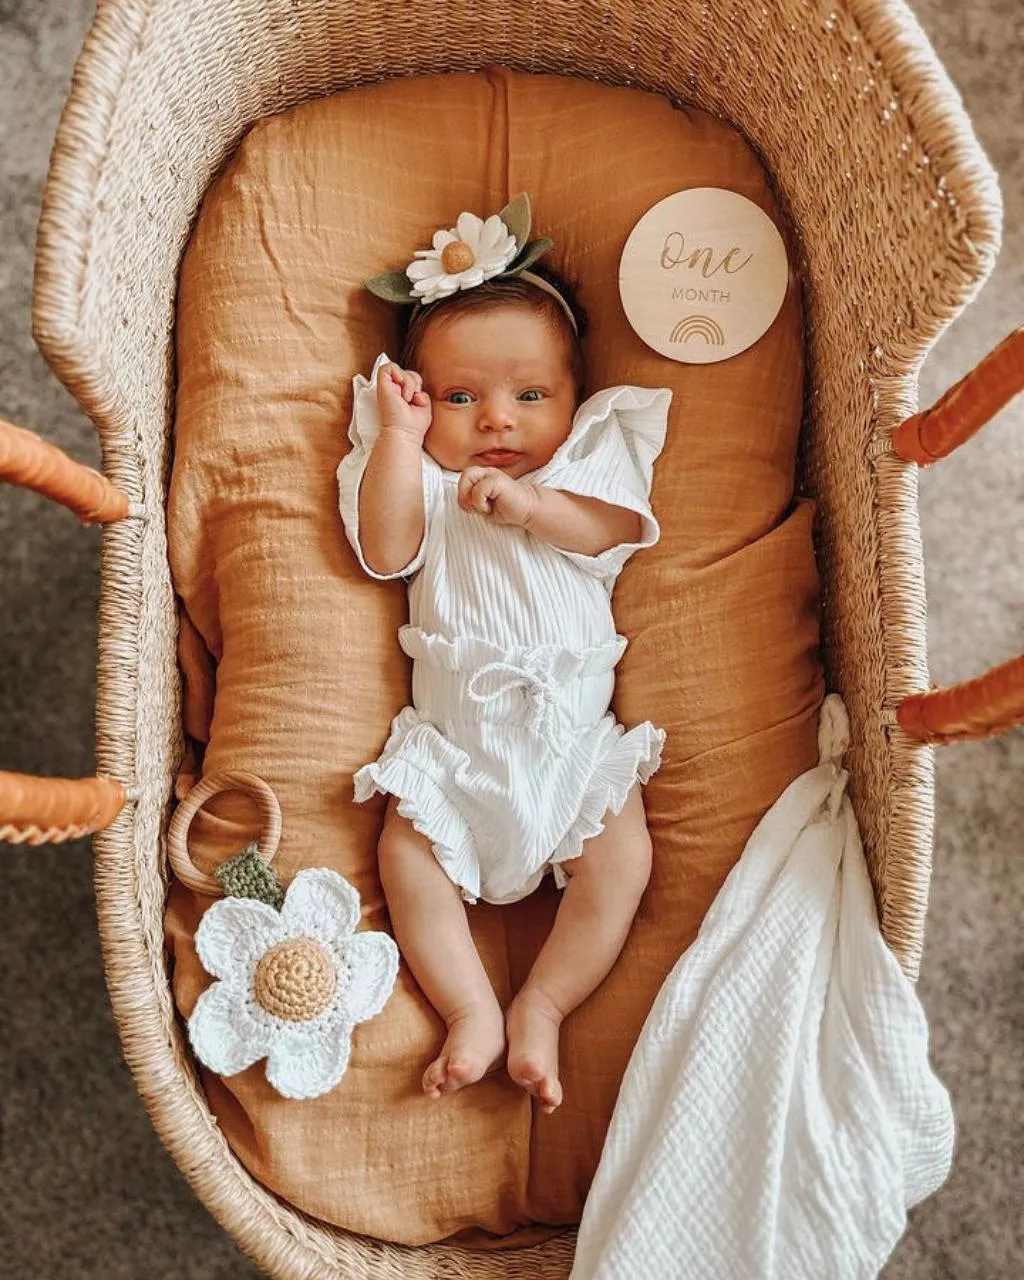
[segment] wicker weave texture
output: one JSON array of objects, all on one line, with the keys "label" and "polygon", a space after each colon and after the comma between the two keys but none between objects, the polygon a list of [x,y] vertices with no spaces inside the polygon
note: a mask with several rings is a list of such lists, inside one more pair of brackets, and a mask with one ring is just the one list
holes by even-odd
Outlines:
[{"label": "wicker weave texture", "polygon": [[916,408],[916,375],[931,343],[979,289],[996,259],[1002,219],[998,187],[954,89],[901,0],[644,0],[454,1],[397,6],[359,0],[100,0],[57,135],[40,223],[35,298],[35,336],[49,362],[99,428],[106,474],[146,509],[147,518],[104,531],[97,722],[99,769],[142,795],[96,841],[98,910],[111,999],[129,1065],[160,1135],[211,1211],[268,1273],[291,1280],[374,1277],[564,1277],[572,1259],[572,1233],[516,1254],[470,1254],[443,1245],[417,1250],[366,1241],[309,1221],[265,1192],[234,1159],[210,1115],[176,1022],[164,964],[165,841],[171,780],[181,746],[174,603],[167,562],[164,521],[172,383],[172,336],[177,268],[203,193],[248,126],[311,97],[388,77],[473,69],[494,61],[521,70],[583,76],[654,91],[718,115],[739,128],[761,155],[792,225],[805,292],[809,376],[803,457],[806,484],[819,500],[817,542],[825,593],[825,643],[830,686],[846,699],[853,727],[852,789],[888,941],[912,976],[920,957],[933,825],[931,757],[895,726],[900,698],[927,686],[924,595],[914,467],[883,451],[889,432]]}]

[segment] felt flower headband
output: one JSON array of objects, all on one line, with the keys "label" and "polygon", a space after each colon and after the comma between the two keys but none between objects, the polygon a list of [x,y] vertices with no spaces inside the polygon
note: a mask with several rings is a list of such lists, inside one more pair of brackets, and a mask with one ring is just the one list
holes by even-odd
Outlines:
[{"label": "felt flower headband", "polygon": [[364,285],[375,295],[393,303],[427,306],[460,290],[473,288],[489,279],[520,277],[554,296],[565,311],[575,332],[578,326],[567,303],[553,285],[527,269],[554,245],[548,238],[529,239],[531,212],[529,196],[523,191],[498,212],[484,220],[470,212],[461,212],[454,228],[436,230],[431,248],[416,251],[412,262],[403,270],[371,277]]}]

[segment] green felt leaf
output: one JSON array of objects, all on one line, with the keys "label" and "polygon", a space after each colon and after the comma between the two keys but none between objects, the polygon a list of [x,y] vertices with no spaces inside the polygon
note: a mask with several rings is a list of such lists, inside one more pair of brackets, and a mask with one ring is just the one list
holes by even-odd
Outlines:
[{"label": "green felt leaf", "polygon": [[522,253],[518,259],[514,260],[504,275],[511,276],[517,275],[529,267],[553,247],[553,241],[547,238],[539,238],[526,244]]},{"label": "green felt leaf", "polygon": [[400,271],[376,276],[365,281],[365,287],[375,295],[387,301],[395,303],[413,303],[417,301],[417,297],[413,294],[410,282],[404,271]]},{"label": "green felt leaf", "polygon": [[531,222],[531,208],[529,196],[526,192],[521,192],[498,213],[500,217],[516,240],[517,250],[521,250],[528,240]]}]

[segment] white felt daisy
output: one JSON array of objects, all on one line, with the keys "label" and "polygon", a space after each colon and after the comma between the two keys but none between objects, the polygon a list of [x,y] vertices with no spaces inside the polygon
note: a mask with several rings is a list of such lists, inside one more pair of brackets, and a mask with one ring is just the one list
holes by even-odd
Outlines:
[{"label": "white felt daisy", "polygon": [[432,249],[416,251],[414,261],[406,267],[405,274],[412,283],[412,294],[425,305],[462,289],[471,288],[504,271],[516,255],[518,242],[502,218],[494,213],[485,220],[470,212],[461,212],[454,228],[438,230],[434,235]]},{"label": "white felt daisy", "polygon": [[300,871],[288,887],[280,910],[252,898],[228,897],[210,906],[195,933],[195,947],[204,968],[218,980],[201,994],[187,1025],[191,1042],[200,1061],[221,1075],[230,1076],[267,1057],[267,1081],[283,1096],[299,1099],[318,1097],[335,1086],[347,1070],[353,1026],[378,1014],[392,992],[398,969],[398,948],[391,937],[381,932],[355,931],[360,919],[359,893],[341,875],[324,867]]}]

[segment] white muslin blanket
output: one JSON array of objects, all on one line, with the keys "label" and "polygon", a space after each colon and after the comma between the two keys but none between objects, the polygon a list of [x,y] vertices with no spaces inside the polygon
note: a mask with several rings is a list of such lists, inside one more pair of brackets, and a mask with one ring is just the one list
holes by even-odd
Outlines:
[{"label": "white muslin blanket", "polygon": [[846,710],[837,695],[824,702],[819,729],[820,764],[795,780],[759,824],[708,913],[698,937],[664,982],[629,1062],[579,1232],[572,1280],[861,1280],[876,1277],[905,1227],[906,1209],[939,1188],[950,1170],[954,1131],[950,1100],[927,1063],[927,1022],[914,990],[881,937],[860,839],[840,762],[850,738]]}]

